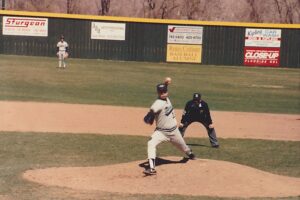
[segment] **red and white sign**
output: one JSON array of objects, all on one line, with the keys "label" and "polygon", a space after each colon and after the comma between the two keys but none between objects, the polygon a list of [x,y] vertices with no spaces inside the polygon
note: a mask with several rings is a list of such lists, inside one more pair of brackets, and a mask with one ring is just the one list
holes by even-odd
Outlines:
[{"label": "red and white sign", "polygon": [[252,47],[245,47],[244,52],[244,65],[253,66],[268,66],[275,67],[279,66],[280,62],[280,49],[278,48],[272,48]]},{"label": "red and white sign", "polygon": [[245,34],[245,46],[260,47],[280,47],[281,41],[281,30],[279,29],[253,29],[247,28]]},{"label": "red and white sign", "polygon": [[4,16],[3,19],[3,35],[7,35],[28,36],[34,36],[47,37],[48,35],[48,19],[46,18],[38,18],[24,17]]}]

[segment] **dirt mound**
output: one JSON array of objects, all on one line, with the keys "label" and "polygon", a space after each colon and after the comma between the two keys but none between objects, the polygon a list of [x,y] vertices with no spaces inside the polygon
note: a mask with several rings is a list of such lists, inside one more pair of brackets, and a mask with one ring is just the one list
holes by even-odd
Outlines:
[{"label": "dirt mound", "polygon": [[[146,164],[142,161],[98,167],[78,167],[52,168],[26,171],[23,175],[25,179],[50,186],[58,186],[90,191],[95,190],[120,193],[163,194],[173,194],[197,196],[242,197],[280,197],[300,195],[300,179],[281,176],[272,174],[237,164],[221,161],[199,159],[195,161],[182,160],[179,158],[170,157],[158,160],[158,176],[144,177],[142,173]],[[0,101],[0,127],[1,131],[80,133],[139,135],[149,136],[153,131],[154,127],[145,125],[142,120],[148,109],[144,108],[120,107],[93,105],[84,105],[52,103],[18,102]],[[281,140],[291,140],[300,141],[300,115],[285,115],[254,113],[230,112],[223,112],[211,111],[217,132],[218,138],[251,138]],[[197,124],[192,124],[186,132],[186,137],[207,137],[205,128]],[[177,109],[176,113],[179,120],[182,111]],[[0,199],[6,199],[6,196],[0,196]],[[118,123],[115,122],[118,115]]]},{"label": "dirt mound", "polygon": [[25,179],[49,186],[55,186],[66,187],[79,190],[93,190],[133,194],[172,194],[198,196],[239,197],[276,197],[295,196],[300,195],[300,178],[293,178],[276,175],[245,166],[223,161],[200,159],[193,161],[176,157],[168,157],[158,159],[157,166],[158,175],[154,176],[144,176],[142,172],[147,163],[143,161],[138,161],[127,163],[96,167],[76,167],[52,168],[26,171],[23,175]]},{"label": "dirt mound", "polygon": [[8,197],[10,196],[4,195],[0,195],[0,200],[12,200],[12,198]]}]

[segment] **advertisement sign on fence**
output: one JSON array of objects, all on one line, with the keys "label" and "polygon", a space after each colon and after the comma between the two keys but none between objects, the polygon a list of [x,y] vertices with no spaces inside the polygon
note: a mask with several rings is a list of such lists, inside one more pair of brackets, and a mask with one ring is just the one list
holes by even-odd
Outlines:
[{"label": "advertisement sign on fence", "polygon": [[46,18],[41,18],[21,17],[7,16],[3,16],[3,24],[2,22],[3,28],[2,27],[3,33],[3,35],[25,36],[32,36],[47,37],[48,35],[48,19]]},{"label": "advertisement sign on fence", "polygon": [[245,36],[244,59],[244,65],[255,66],[269,66],[276,67],[280,65],[280,59],[279,54],[280,56],[281,36],[281,29],[259,29],[247,28],[246,31]]},{"label": "advertisement sign on fence", "polygon": [[280,47],[281,39],[281,30],[279,29],[252,29],[248,28],[246,29],[245,40],[245,46],[260,47]]},{"label": "advertisement sign on fence", "polygon": [[195,26],[185,26],[169,25],[168,27],[167,54],[166,61],[169,62],[174,62],[195,63],[201,63],[202,47],[203,27]]},{"label": "advertisement sign on fence", "polygon": [[100,22],[92,22],[91,25],[91,39],[110,40],[125,40],[126,23],[118,23]]},{"label": "advertisement sign on fence", "polygon": [[280,52],[279,48],[272,48],[254,47],[245,47],[244,54],[244,63],[245,65],[254,66],[270,66],[275,67],[279,66],[280,62]]},{"label": "advertisement sign on fence", "polygon": [[179,26],[169,25],[168,28],[168,43],[183,44],[202,44],[203,28],[204,27],[194,26]]},{"label": "advertisement sign on fence", "polygon": [[194,63],[201,63],[201,59],[202,45],[188,45],[172,44],[168,44],[167,47],[167,62],[175,62]]}]

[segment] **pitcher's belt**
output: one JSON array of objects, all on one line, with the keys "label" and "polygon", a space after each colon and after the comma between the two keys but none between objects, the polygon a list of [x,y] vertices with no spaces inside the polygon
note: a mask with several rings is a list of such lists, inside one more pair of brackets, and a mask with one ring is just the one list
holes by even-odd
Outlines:
[{"label": "pitcher's belt", "polygon": [[164,128],[156,127],[156,130],[166,132],[171,132],[175,130],[176,130],[177,126],[175,126],[171,128]]}]

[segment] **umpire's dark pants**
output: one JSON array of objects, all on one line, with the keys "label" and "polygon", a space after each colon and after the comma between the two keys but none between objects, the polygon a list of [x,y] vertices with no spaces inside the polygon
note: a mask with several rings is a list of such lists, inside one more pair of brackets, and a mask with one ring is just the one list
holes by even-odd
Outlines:
[{"label": "umpire's dark pants", "polygon": [[210,144],[211,142],[212,147],[218,147],[219,145],[217,138],[215,129],[213,128],[209,128],[209,125],[198,120],[192,120],[194,121],[190,121],[183,124],[183,127],[180,127],[179,130],[182,136],[184,136],[186,130],[189,125],[194,122],[198,122],[200,123],[206,128],[208,136],[209,136]]}]

